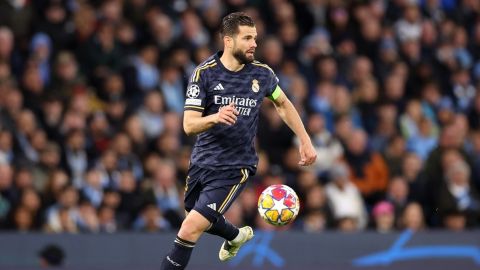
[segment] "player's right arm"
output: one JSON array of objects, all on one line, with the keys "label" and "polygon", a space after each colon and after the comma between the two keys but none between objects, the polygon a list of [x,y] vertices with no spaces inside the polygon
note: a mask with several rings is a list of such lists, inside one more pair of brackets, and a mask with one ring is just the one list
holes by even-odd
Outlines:
[{"label": "player's right arm", "polygon": [[192,110],[188,110],[184,111],[183,126],[184,130],[187,135],[195,135],[205,131],[209,129],[215,125],[221,123],[228,125],[234,125],[237,119],[238,112],[235,107],[234,102],[226,106],[221,107],[217,113],[208,115],[203,117],[202,112]]},{"label": "player's right arm", "polygon": [[217,65],[214,60],[211,60],[202,65],[195,70],[192,75],[187,89],[184,110],[183,126],[184,130],[187,135],[195,135],[203,132],[211,128],[215,125],[220,123],[228,125],[232,125],[236,123],[238,112],[235,107],[234,103],[232,103],[227,106],[223,106],[215,113],[205,114],[205,108],[207,103],[206,99],[207,97],[206,93],[208,78],[205,71]]}]

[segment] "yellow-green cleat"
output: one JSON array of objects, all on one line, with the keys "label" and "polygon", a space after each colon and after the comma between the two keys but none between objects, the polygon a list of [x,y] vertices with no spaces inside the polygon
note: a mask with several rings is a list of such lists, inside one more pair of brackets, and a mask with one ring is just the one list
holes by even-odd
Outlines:
[{"label": "yellow-green cleat", "polygon": [[219,259],[222,261],[227,261],[231,259],[236,256],[241,246],[247,242],[254,237],[253,230],[250,226],[246,226],[239,229],[239,233],[243,235],[243,240],[239,242],[241,243],[235,244],[236,245],[228,243],[228,241],[224,241],[220,249],[219,254]]}]

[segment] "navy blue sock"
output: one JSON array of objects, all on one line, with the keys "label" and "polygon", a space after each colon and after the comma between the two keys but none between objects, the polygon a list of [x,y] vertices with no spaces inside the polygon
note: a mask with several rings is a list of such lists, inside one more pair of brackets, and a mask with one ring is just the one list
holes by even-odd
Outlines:
[{"label": "navy blue sock", "polygon": [[219,236],[229,241],[233,240],[238,235],[239,231],[240,230],[229,222],[222,216],[214,223],[212,225],[206,232],[210,234]]},{"label": "navy blue sock", "polygon": [[160,270],[177,270],[181,269],[182,270],[186,267],[188,263],[193,249],[195,245],[195,243],[185,240],[184,240],[177,236],[174,242],[174,246],[170,253],[163,259]]}]

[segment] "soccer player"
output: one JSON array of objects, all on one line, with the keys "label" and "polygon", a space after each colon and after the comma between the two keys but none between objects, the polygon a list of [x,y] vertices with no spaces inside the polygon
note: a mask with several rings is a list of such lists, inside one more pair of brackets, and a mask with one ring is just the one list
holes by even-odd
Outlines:
[{"label": "soccer player", "polygon": [[189,135],[197,135],[197,140],[194,146],[187,178],[185,197],[185,208],[187,215],[174,242],[174,247],[163,260],[161,269],[185,269],[196,242],[204,232],[220,236],[225,239],[219,251],[219,259],[223,262],[234,257],[242,245],[253,237],[253,229],[248,226],[237,228],[226,220],[223,215],[244,188],[250,175],[255,173],[258,160],[254,147],[254,139],[257,129],[261,103],[265,97],[269,98],[274,104],[283,121],[293,130],[301,142],[299,148],[301,159],[298,164],[304,166],[312,164],[316,158],[315,150],[296,110],[278,85],[278,79],[270,67],[254,60],[257,34],[254,21],[244,13],[232,13],[223,18],[221,27],[224,49],[209,58],[195,69],[190,79],[186,94],[183,124],[185,132]]}]

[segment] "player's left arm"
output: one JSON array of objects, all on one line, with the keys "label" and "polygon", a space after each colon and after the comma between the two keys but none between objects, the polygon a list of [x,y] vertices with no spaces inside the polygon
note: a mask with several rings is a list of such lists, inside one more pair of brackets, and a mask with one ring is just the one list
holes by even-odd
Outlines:
[{"label": "player's left arm", "polygon": [[316,159],[317,155],[315,149],[312,144],[309,136],[307,132],[297,111],[294,106],[285,94],[278,85],[269,98],[274,104],[278,113],[282,119],[290,128],[296,135],[299,138],[300,142],[299,150],[301,159],[298,164],[302,166],[307,166],[312,164]]}]

